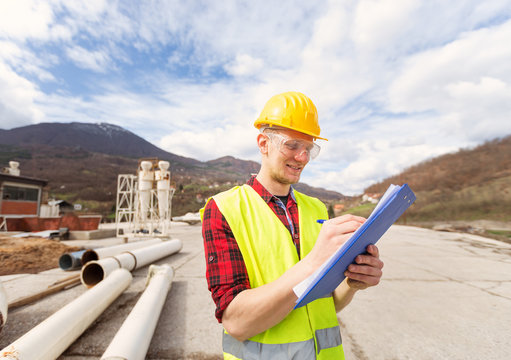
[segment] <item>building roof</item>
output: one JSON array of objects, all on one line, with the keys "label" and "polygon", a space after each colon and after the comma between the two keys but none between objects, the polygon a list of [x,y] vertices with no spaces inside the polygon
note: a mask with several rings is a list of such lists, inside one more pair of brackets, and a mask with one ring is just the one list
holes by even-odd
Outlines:
[{"label": "building roof", "polygon": [[57,205],[61,207],[71,207],[75,206],[73,204],[68,202],[69,201],[61,200],[54,200],[47,202],[50,204],[51,201],[51,205]]},{"label": "building roof", "polygon": [[18,176],[2,173],[0,173],[0,183],[7,182],[13,182],[25,184],[35,185],[39,185],[43,187],[47,185],[48,184],[48,180],[34,178],[22,176]]}]

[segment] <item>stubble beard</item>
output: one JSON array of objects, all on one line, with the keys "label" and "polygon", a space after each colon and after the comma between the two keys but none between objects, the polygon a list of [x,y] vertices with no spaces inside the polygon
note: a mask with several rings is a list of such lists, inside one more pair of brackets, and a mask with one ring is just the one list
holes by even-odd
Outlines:
[{"label": "stubble beard", "polygon": [[299,175],[297,180],[296,181],[292,181],[281,175],[276,172],[272,172],[271,176],[273,180],[281,184],[286,185],[292,185],[298,183],[300,178],[300,175]]}]

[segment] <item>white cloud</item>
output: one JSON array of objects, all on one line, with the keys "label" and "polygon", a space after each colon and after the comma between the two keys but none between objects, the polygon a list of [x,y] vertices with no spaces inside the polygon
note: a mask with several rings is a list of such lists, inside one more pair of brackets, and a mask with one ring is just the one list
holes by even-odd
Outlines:
[{"label": "white cloud", "polygon": [[53,20],[53,12],[49,3],[41,1],[20,0],[14,1],[0,1],[0,36],[24,41],[29,38],[42,39],[48,38],[49,28]]},{"label": "white cloud", "polygon": [[394,175],[407,168],[423,160],[451,151],[456,151],[456,147],[443,144],[437,146],[429,145],[416,138],[403,138],[401,142],[384,136],[380,138],[373,136],[373,140],[361,140],[356,144],[338,150],[340,163],[345,163],[342,167],[337,166],[333,160],[324,161],[322,153],[316,161],[310,163],[304,172],[302,180],[311,184],[329,189],[336,189],[346,195],[353,195],[360,194],[363,189],[389,176]]},{"label": "white cloud", "polygon": [[10,68],[0,62],[0,109],[1,129],[7,129],[16,126],[20,126],[27,125],[41,118],[42,114],[35,104],[35,101],[40,95],[37,88],[30,82],[17,74]]},{"label": "white cloud", "polygon": [[[164,149],[185,156],[210,160],[229,155],[246,159],[252,154],[257,147],[255,138],[257,133],[255,129],[246,126],[232,125],[228,125],[224,127],[219,127],[193,131],[176,131],[162,138],[159,145]],[[258,161],[261,160],[257,157],[252,159]]]},{"label": "white cloud", "polygon": [[172,2],[162,1],[132,7],[126,10],[135,21],[136,35],[141,41],[136,45],[143,49],[150,49],[177,46],[174,50],[179,56],[187,58],[189,62],[199,64],[204,72],[208,73],[211,68],[222,67],[230,63],[235,63],[238,54],[249,56],[254,59],[263,59],[270,62],[272,67],[281,68],[297,64],[295,56],[307,42],[310,35],[310,25],[318,13],[325,10],[320,1],[298,6],[292,1],[241,2],[232,0],[216,2],[212,7],[193,2]]},{"label": "white cloud", "polygon": [[110,66],[111,62],[110,56],[106,52],[102,51],[91,51],[84,48],[80,46],[74,46],[66,49],[66,54],[78,67],[98,72],[106,72]]},{"label": "white cloud", "polygon": [[101,15],[107,10],[108,5],[106,0],[98,0],[76,1],[68,1],[62,0],[60,5],[65,7],[69,11],[73,14],[73,17],[80,17],[86,19],[91,22],[100,20]]},{"label": "white cloud", "polygon": [[389,46],[395,47],[395,39],[401,36],[413,27],[414,13],[420,7],[421,2],[417,0],[364,0],[359,2],[355,10],[354,17],[352,35],[354,41],[361,50],[374,52],[375,49],[384,49]]},{"label": "white cloud", "polygon": [[479,81],[474,82],[466,81],[461,81],[446,85],[446,93],[453,102],[449,110],[460,118],[463,124],[458,131],[464,133],[470,140],[481,141],[487,139],[509,134],[511,133],[511,82],[507,83],[499,79],[488,77],[481,77]]},{"label": "white cloud", "polygon": [[[460,38],[439,48],[429,50],[410,58],[395,81],[390,85],[389,100],[389,109],[396,112],[419,112],[430,111],[459,123],[455,129],[450,123],[446,124],[449,129],[456,130],[456,137],[482,141],[487,138],[501,136],[511,133],[511,123],[508,118],[511,108],[509,88],[511,84],[511,48],[503,45],[511,38],[511,20],[502,25],[478,30],[461,35]],[[445,127],[442,123],[438,123],[440,132]]]},{"label": "white cloud", "polygon": [[263,60],[258,58],[254,58],[247,54],[238,54],[233,62],[226,64],[224,67],[229,74],[236,76],[249,76],[254,74],[258,72],[262,69],[263,65]]},{"label": "white cloud", "polygon": [[20,73],[31,75],[35,75],[40,81],[54,81],[55,79],[52,73],[44,69],[55,60],[51,56],[45,59],[37,56],[32,52],[20,46],[14,42],[0,40],[0,62],[2,62],[11,68],[15,69]]}]

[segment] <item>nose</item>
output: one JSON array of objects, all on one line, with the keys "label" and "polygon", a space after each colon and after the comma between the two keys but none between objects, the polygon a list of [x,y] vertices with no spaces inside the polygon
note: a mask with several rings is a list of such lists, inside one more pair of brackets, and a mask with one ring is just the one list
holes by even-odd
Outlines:
[{"label": "nose", "polygon": [[301,151],[297,151],[294,157],[296,161],[306,163],[310,160],[310,156],[309,151],[305,150],[307,149],[302,149]]}]

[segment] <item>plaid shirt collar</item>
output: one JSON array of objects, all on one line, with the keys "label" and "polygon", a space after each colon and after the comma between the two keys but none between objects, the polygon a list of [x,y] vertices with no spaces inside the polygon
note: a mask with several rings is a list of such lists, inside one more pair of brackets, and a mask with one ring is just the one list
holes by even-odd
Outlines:
[{"label": "plaid shirt collar", "polygon": [[[252,175],[250,179],[248,180],[247,185],[251,186],[261,197],[268,205],[272,199],[277,203],[281,201],[277,197],[273,195],[256,179],[256,175]],[[290,187],[290,192],[291,198],[293,202],[296,202],[293,186]]]}]

